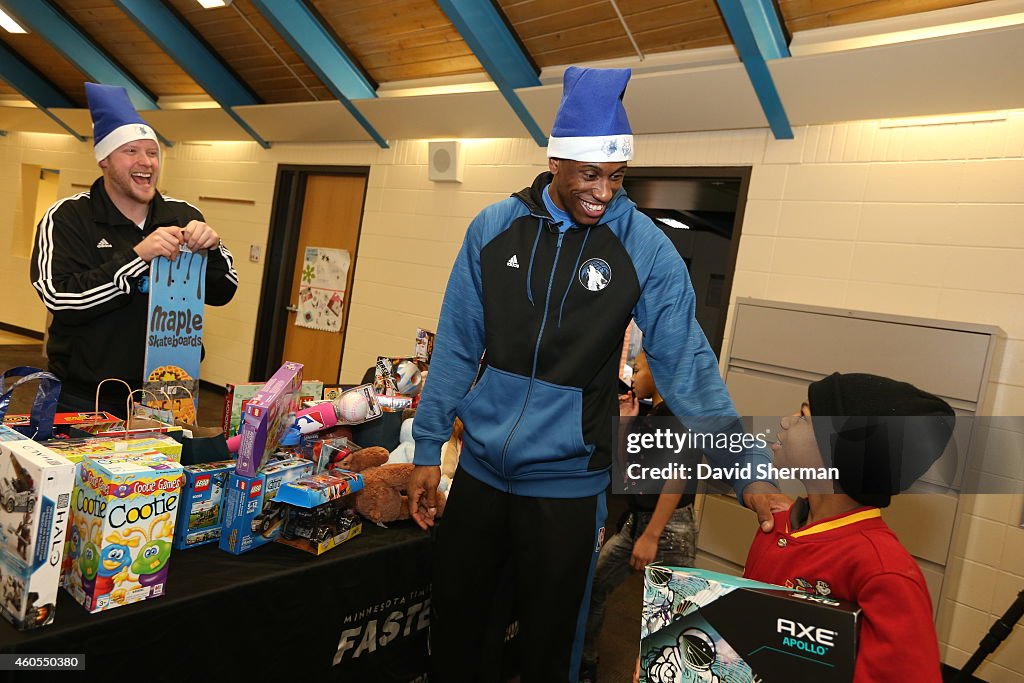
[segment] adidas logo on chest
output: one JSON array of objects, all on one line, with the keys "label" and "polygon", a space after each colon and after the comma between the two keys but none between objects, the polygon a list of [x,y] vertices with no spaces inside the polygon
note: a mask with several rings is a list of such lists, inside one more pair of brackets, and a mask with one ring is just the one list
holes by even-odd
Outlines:
[{"label": "adidas logo on chest", "polygon": [[96,248],[112,248],[112,244],[108,242],[105,238],[101,238],[101,240],[97,243]]},{"label": "adidas logo on chest", "polygon": [[517,255],[514,254],[507,262],[506,265],[509,267],[518,269],[520,267],[517,259]]}]

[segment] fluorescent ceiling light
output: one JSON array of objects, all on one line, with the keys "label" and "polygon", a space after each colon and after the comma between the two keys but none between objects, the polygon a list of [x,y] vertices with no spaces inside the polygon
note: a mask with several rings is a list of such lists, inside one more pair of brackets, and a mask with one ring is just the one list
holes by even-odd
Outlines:
[{"label": "fluorescent ceiling light", "polygon": [[225,7],[231,4],[232,0],[198,0],[198,4],[205,9],[211,9],[216,8]]},{"label": "fluorescent ceiling light", "polygon": [[6,12],[3,8],[0,8],[0,27],[4,28],[7,32],[14,34],[26,34],[29,32],[9,15]]},{"label": "fluorescent ceiling light", "polygon": [[661,222],[667,226],[678,229],[690,229],[690,226],[679,221],[671,218],[659,217],[657,220]]},{"label": "fluorescent ceiling light", "polygon": [[884,120],[878,124],[880,129],[886,129],[927,126],[960,124],[967,123],[983,123],[1003,121],[1007,119],[1007,112],[985,112],[964,114],[935,116],[910,117]]}]

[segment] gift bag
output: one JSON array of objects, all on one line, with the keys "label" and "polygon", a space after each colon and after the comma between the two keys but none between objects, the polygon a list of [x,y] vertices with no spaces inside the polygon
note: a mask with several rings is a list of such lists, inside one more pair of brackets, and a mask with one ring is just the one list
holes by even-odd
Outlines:
[{"label": "gift bag", "polygon": [[98,408],[100,400],[101,390],[104,384],[111,382],[123,384],[129,391],[126,401],[125,410],[126,419],[115,425],[107,426],[100,429],[87,429],[96,436],[128,438],[145,434],[170,433],[179,430],[171,422],[170,414],[150,409],[143,403],[135,403],[135,396],[141,393],[143,402],[147,394],[156,399],[155,395],[150,391],[143,389],[132,390],[128,382],[115,378],[106,378],[97,385],[94,408]]},{"label": "gift bag", "polygon": [[[12,425],[11,428],[37,441],[47,440],[53,436],[53,427],[61,385],[60,381],[52,374],[34,367],[22,366],[7,370],[0,378],[0,421],[6,416],[14,391],[23,384],[34,381],[40,382],[31,408],[29,425]],[[7,385],[8,380],[15,377],[19,378],[9,388]]]}]

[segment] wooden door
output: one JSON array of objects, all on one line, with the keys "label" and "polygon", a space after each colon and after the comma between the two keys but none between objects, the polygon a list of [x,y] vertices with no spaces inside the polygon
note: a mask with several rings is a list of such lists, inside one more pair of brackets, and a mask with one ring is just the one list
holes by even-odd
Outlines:
[{"label": "wooden door", "polygon": [[[338,383],[354,273],[366,178],[361,176],[311,175],[307,177],[290,296],[282,360],[304,363],[303,378],[321,380],[326,383]],[[306,246],[347,250],[351,259],[344,293],[340,332],[326,332],[295,325],[300,285]]]}]

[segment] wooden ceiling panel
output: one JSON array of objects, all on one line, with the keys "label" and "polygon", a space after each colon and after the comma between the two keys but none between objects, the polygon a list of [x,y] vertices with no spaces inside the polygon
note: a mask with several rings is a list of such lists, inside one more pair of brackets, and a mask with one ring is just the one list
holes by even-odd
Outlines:
[{"label": "wooden ceiling panel", "polygon": [[314,6],[348,51],[378,83],[402,80],[483,72],[483,68],[461,36],[434,0],[405,0],[398,2],[383,0],[313,0]]},{"label": "wooden ceiling panel", "polygon": [[77,106],[86,106],[84,84],[89,78],[66,59],[43,38],[36,33],[20,34],[8,34],[4,32],[4,42],[25,61],[38,71]]},{"label": "wooden ceiling panel", "polygon": [[922,12],[974,4],[981,0],[779,0],[779,6],[787,27],[790,32],[842,25],[908,15]]},{"label": "wooden ceiling panel", "polygon": [[208,10],[201,8],[195,0],[166,0],[257,96],[268,103],[323,100],[334,99],[328,89],[252,4],[249,0],[235,0],[231,6]]},{"label": "wooden ceiling panel", "polygon": [[84,32],[89,39],[111,57],[146,89],[157,97],[164,95],[200,95],[205,91],[190,77],[124,13],[109,0],[55,0],[56,5]]},{"label": "wooden ceiling panel", "polygon": [[[607,0],[581,3],[570,0],[499,0],[501,6],[534,60],[541,66],[549,66],[617,58],[633,55],[635,51],[611,3]],[[641,51],[645,54],[730,43],[728,35],[714,0],[618,0],[618,6]]]}]

